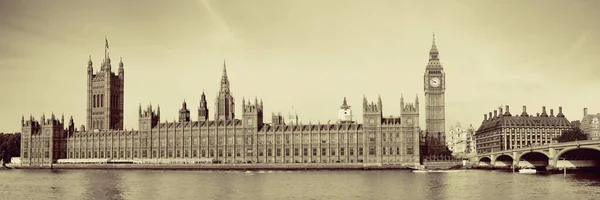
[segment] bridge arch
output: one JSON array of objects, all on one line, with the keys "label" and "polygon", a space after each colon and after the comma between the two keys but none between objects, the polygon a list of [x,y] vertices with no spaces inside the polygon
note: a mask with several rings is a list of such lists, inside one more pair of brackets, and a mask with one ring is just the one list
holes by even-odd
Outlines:
[{"label": "bridge arch", "polygon": [[510,167],[512,166],[514,162],[514,158],[510,155],[506,154],[502,154],[502,155],[497,156],[495,160],[494,161],[493,165],[497,167]]},{"label": "bridge arch", "polygon": [[[564,158],[571,161],[570,164],[572,164],[574,168],[577,164],[573,163],[572,160],[577,160],[575,159],[569,159],[569,157],[578,156],[582,157],[586,159],[594,159],[596,163],[591,163],[595,166],[599,166],[600,164],[600,147],[589,146],[586,146],[582,147],[571,147],[565,148],[559,151],[554,158],[552,162],[553,166],[557,167],[561,167],[565,165],[559,166],[558,162],[559,163],[560,162],[562,158]],[[569,168],[569,166],[566,167]]]},{"label": "bridge arch", "polygon": [[539,168],[546,167],[549,165],[550,157],[547,152],[539,151],[528,151],[520,154],[516,160],[516,166],[519,167],[528,167],[526,166]]},{"label": "bridge arch", "polygon": [[490,166],[492,165],[491,158],[486,156],[487,157],[483,157],[479,158],[478,163],[479,166]]}]

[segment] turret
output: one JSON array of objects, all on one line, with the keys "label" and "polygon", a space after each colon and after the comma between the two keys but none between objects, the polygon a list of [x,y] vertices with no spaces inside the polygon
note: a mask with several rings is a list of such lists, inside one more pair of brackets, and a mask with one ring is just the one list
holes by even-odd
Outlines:
[{"label": "turret", "polygon": [[72,116],[71,116],[69,121],[68,128],[68,132],[71,133],[75,132],[75,126],[74,121]]},{"label": "turret", "polygon": [[344,97],[343,102],[338,113],[338,123],[354,123],[353,118],[352,109],[351,111],[351,106],[349,106],[347,102],[346,97]]},{"label": "turret", "polygon": [[206,96],[203,90],[199,104],[198,111],[198,121],[202,122],[207,121],[208,121],[209,117],[209,111],[207,106],[206,97]]},{"label": "turret", "polygon": [[190,120],[190,112],[187,108],[187,105],[185,99],[182,104],[182,107],[179,112],[179,122],[189,122]]},{"label": "turret", "polygon": [[415,107],[418,112],[419,110],[419,101],[418,94],[416,94],[415,99]]},{"label": "turret", "polygon": [[91,55],[89,55],[88,66],[87,71],[88,69],[88,74],[93,74],[93,63],[91,59]]},{"label": "turret", "polygon": [[262,106],[258,102],[258,100],[255,96],[255,100],[253,105],[250,101],[246,102],[244,97],[243,101],[242,110],[242,119],[245,126],[258,128],[262,127],[263,123],[263,110]]},{"label": "turret", "polygon": [[120,58],[119,67],[118,71],[119,77],[123,77],[124,73],[124,66],[123,61],[121,56]]}]

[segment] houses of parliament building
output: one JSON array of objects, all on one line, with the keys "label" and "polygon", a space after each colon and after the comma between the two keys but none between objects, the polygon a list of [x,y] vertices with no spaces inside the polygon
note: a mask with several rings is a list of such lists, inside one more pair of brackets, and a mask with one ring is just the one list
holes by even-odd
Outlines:
[{"label": "houses of parliament building", "polygon": [[[91,56],[87,64],[87,125],[76,129],[72,116],[67,124],[63,117],[47,116],[43,115],[39,121],[30,116],[27,120],[22,117],[21,164],[25,166],[42,166],[51,165],[65,159],[78,160],[105,159],[139,161],[146,163],[169,163],[176,160],[185,160],[210,159],[220,163],[357,163],[387,165],[419,165],[420,159],[419,99],[417,95],[413,103],[404,102],[404,97],[400,99],[401,110],[400,116],[383,117],[383,102],[380,96],[375,102],[362,98],[363,124],[354,121],[351,108],[344,97],[340,108],[338,122],[324,124],[298,123],[298,116],[293,117],[286,121],[282,115],[273,114],[271,124],[264,121],[264,106],[261,99],[241,99],[241,115],[236,115],[236,102],[230,90],[230,83],[224,63],[218,96],[215,97],[214,108],[209,109],[207,97],[203,92],[199,101],[197,116],[192,117],[185,101],[181,105],[178,121],[162,121],[160,107],[147,106],[138,108],[139,130],[123,130],[124,88],[125,78],[123,60],[119,61],[117,74],[113,73],[107,42],[105,48],[105,59],[101,62],[99,70],[95,72]],[[428,122],[438,134],[431,137],[443,137],[444,112],[435,109],[443,109],[443,88],[445,88],[445,77],[437,59],[437,49],[434,42],[430,55],[430,61],[425,74],[426,103]]]}]

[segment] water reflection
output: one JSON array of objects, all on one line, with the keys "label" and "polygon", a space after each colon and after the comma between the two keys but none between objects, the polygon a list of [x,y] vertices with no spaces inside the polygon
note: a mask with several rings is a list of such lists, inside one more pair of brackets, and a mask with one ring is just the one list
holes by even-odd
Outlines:
[{"label": "water reflection", "polygon": [[173,199],[412,199],[458,199],[462,200],[479,199],[493,200],[500,199],[519,199],[532,198],[553,199],[594,199],[600,195],[600,174],[570,174],[564,179],[562,174],[544,175],[528,175],[513,173],[486,171],[474,171],[451,173],[413,173],[406,171],[296,171],[292,172],[280,171],[263,172],[223,171],[173,171],[97,170],[69,170],[65,171],[49,170],[0,170],[0,195],[6,199]]},{"label": "water reflection", "polygon": [[123,196],[123,191],[124,189],[121,182],[121,178],[122,174],[118,171],[106,170],[90,170],[84,172],[85,176],[83,180],[85,181],[85,191],[81,199],[103,199],[120,200],[124,199]]}]

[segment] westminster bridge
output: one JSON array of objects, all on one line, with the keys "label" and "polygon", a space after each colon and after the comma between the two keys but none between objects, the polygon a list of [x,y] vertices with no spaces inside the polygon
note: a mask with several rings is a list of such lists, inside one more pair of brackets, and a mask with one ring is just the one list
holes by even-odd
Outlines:
[{"label": "westminster bridge", "polygon": [[576,141],[560,143],[551,143],[543,145],[533,146],[480,154],[477,154],[472,161],[475,161],[480,167],[507,168],[515,167],[517,168],[530,167],[551,169],[562,168],[575,168],[600,167],[600,140],[585,140],[581,141]]}]

